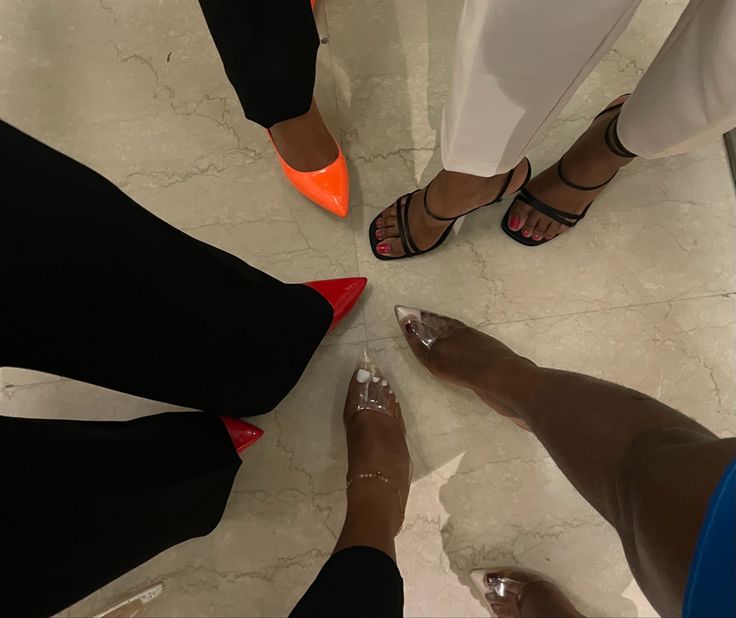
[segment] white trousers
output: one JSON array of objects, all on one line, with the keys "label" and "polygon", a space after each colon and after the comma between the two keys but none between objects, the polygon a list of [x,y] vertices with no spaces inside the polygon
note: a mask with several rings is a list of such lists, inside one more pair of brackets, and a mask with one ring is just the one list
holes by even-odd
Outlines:
[{"label": "white trousers", "polygon": [[[444,111],[442,134],[442,157],[444,169],[488,177],[509,170],[522,159],[533,140],[554,120],[578,87],[619,37],[638,7],[640,0],[466,0],[457,38],[452,86]],[[678,154],[699,147],[736,126],[736,0],[692,0],[622,110],[618,125],[619,139],[628,150],[644,158],[658,158]]]}]

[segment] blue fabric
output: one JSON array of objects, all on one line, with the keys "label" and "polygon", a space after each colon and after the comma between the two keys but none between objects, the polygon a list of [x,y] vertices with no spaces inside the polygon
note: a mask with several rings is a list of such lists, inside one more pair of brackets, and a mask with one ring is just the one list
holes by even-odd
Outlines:
[{"label": "blue fabric", "polygon": [[710,501],[691,566],[686,590],[682,614],[684,618],[736,618],[736,459],[728,465],[723,476]]}]

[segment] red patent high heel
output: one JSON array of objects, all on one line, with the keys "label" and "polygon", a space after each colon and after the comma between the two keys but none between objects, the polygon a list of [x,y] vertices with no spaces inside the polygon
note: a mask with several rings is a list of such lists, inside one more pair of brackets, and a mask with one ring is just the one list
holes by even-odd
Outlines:
[{"label": "red patent high heel", "polygon": [[332,307],[333,311],[333,319],[328,332],[333,330],[336,326],[351,310],[364,290],[368,280],[364,277],[352,277],[308,282],[303,284],[313,289],[326,299]]},{"label": "red patent high heel", "polygon": [[225,416],[219,416],[229,434],[236,452],[240,453],[255,443],[264,434],[263,430],[237,418]]}]

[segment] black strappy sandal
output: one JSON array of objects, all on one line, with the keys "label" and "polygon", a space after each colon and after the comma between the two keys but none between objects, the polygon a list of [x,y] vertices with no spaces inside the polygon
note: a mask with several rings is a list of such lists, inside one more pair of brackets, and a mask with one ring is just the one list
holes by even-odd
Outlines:
[{"label": "black strappy sandal", "polygon": [[[582,213],[578,214],[561,211],[540,200],[530,193],[526,188],[522,188],[516,199],[520,200],[535,210],[547,216],[557,222],[571,228],[584,218],[593,202],[593,200],[586,206]],[[606,145],[617,156],[628,158],[632,158],[636,156],[625,148],[618,138],[617,125],[620,111],[611,119],[604,132]],[[501,226],[504,232],[514,240],[526,246],[537,246],[550,242],[546,238],[536,241],[521,234],[521,229],[514,231],[509,227],[510,210],[513,206],[513,202],[502,219]],[[557,163],[556,170],[559,178],[566,186],[581,191],[594,191],[606,186],[616,176],[617,172],[606,181],[596,186],[585,186],[579,185],[569,180],[562,171],[564,156]],[[621,108],[626,101],[609,106],[597,115],[594,120],[607,113]]]},{"label": "black strappy sandal", "polygon": [[[497,197],[490,202],[474,208],[459,216],[450,218],[437,216],[432,213],[427,202],[429,184],[423,195],[423,206],[427,215],[436,220],[451,223],[444,231],[438,240],[430,247],[424,250],[419,249],[413,239],[409,227],[409,209],[413,196],[419,189],[401,196],[395,203],[400,242],[405,253],[401,256],[388,256],[378,253],[376,249],[376,243],[385,242],[376,240],[377,221],[382,215],[380,214],[373,219],[369,229],[369,242],[374,256],[380,260],[387,261],[413,257],[427,253],[439,247],[447,238],[457,221],[479,209],[498,202],[507,197],[506,192],[519,165],[519,163],[507,173],[503,186]],[[531,178],[531,165],[526,156],[522,161],[526,161],[528,170],[525,178],[521,186],[522,190]]]}]

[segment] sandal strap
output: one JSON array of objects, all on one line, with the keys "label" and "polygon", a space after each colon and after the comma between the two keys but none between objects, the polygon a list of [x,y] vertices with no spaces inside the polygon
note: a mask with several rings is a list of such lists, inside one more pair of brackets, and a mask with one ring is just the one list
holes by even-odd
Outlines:
[{"label": "sandal strap", "polygon": [[553,207],[540,200],[534,196],[526,189],[522,189],[517,198],[539,212],[549,217],[559,223],[573,228],[580,220],[584,218],[592,202],[587,205],[583,212],[579,214],[564,212]]},{"label": "sandal strap", "polygon": [[397,219],[399,230],[400,241],[402,245],[405,255],[413,255],[421,252],[418,248],[411,235],[408,219],[409,213],[409,205],[416,191],[400,197],[397,203]]},{"label": "sandal strap", "polygon": [[[453,217],[443,217],[435,215],[430,209],[428,205],[428,194],[432,181],[428,185],[424,191],[423,202],[424,209],[427,215],[435,220],[448,222],[455,221],[481,208],[501,201],[504,197],[513,178],[515,172],[521,162],[506,173],[503,185],[495,198],[491,201],[471,209],[460,215]],[[522,161],[528,160],[525,157]],[[527,173],[527,182],[529,175]]]},{"label": "sandal strap", "polygon": [[626,158],[635,158],[637,155],[627,150],[620,140],[617,129],[620,112],[610,121],[605,130],[605,142],[611,152],[618,156]]},{"label": "sandal strap", "polygon": [[616,172],[608,179],[603,183],[593,186],[585,186],[577,184],[566,177],[562,170],[562,163],[564,159],[564,155],[558,162],[556,168],[558,176],[563,183],[569,187],[581,191],[591,191],[600,189],[607,185],[616,176]]}]

